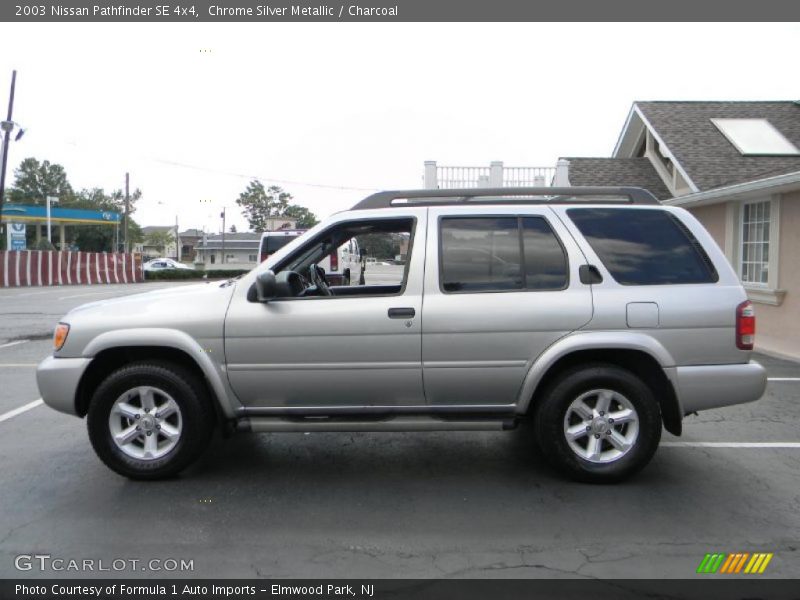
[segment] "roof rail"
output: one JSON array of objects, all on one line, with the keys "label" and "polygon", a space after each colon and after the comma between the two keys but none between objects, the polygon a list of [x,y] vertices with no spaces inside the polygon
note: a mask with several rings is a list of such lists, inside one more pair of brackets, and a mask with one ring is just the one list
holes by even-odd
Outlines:
[{"label": "roof rail", "polygon": [[[499,188],[432,189],[384,191],[373,194],[358,202],[351,210],[361,210],[383,208],[394,208],[412,206],[428,206],[462,204],[493,204],[500,203],[523,204],[571,204],[594,203],[613,204],[618,203],[640,205],[660,205],[659,201],[646,189],[634,187],[509,187]],[[581,196],[588,197],[582,201]],[[604,200],[602,196],[611,197]]]}]

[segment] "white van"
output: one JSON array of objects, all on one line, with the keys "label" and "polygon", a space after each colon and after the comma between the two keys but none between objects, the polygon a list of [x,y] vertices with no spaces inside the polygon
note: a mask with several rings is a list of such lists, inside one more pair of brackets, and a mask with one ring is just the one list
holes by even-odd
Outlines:
[{"label": "white van", "polygon": [[[360,267],[360,251],[357,239],[352,238],[319,262],[319,266],[325,270],[327,282],[331,285],[342,286],[357,285],[359,281]],[[307,230],[293,229],[295,230],[282,230],[263,232],[260,245],[260,262],[264,261],[273,253],[301,235]]]}]

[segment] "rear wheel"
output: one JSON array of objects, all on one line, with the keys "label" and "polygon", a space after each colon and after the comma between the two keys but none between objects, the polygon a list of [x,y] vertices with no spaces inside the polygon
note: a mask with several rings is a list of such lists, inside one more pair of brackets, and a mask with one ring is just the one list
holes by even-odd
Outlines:
[{"label": "rear wheel", "polygon": [[102,382],[93,395],[87,417],[87,423],[90,440],[97,454],[106,465],[118,473],[133,479],[158,479],[174,476],[196,459],[208,445],[213,429],[213,410],[203,385],[193,373],[177,365],[157,362],[138,362],[120,368],[112,373]]},{"label": "rear wheel", "polygon": [[544,455],[558,468],[577,480],[600,483],[619,481],[642,469],[651,460],[660,440],[662,424],[659,407],[649,387],[633,373],[612,365],[597,364],[569,370],[546,390],[535,411],[535,425],[537,442]]}]

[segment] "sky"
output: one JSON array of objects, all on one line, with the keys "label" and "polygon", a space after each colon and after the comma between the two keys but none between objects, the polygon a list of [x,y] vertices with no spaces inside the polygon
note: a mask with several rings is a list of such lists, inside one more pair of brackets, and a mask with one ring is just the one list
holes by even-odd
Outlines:
[{"label": "sky", "polygon": [[1,23],[0,28],[0,107],[5,107],[12,69],[18,69],[14,119],[27,130],[23,138],[10,146],[8,181],[13,182],[13,171],[26,156],[63,164],[74,188],[122,189],[126,172],[143,195],[134,217],[142,225],[173,225],[220,231],[219,213],[226,206],[227,223],[248,229],[235,201],[253,177],[282,187],[320,217],[346,209],[374,190],[422,187],[423,162],[431,159],[444,166],[485,166],[497,159],[509,166],[554,166],[558,156],[610,156],[631,105],[635,100],[800,100],[795,74],[799,24],[549,24],[526,23],[488,24],[333,23],[73,24]]}]

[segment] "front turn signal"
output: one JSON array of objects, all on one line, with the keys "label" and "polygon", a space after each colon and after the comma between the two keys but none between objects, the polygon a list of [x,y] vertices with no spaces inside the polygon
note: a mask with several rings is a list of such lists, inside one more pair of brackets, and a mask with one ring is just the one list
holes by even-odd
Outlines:
[{"label": "front turn signal", "polygon": [[55,352],[61,349],[66,341],[70,326],[65,323],[58,323],[57,327],[56,327],[53,340]]}]

